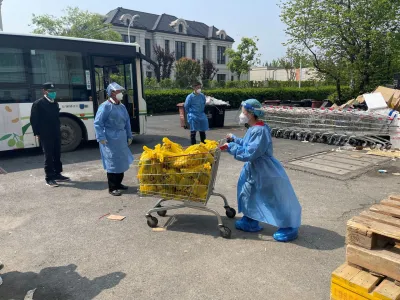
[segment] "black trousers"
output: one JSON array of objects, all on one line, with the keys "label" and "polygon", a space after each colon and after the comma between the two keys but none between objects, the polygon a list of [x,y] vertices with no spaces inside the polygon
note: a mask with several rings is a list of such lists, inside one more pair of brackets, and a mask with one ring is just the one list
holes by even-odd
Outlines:
[{"label": "black trousers", "polygon": [[[196,140],[196,134],[197,132],[195,131],[191,131],[191,135],[190,133],[191,139],[191,144],[194,145],[197,143]],[[202,143],[205,143],[206,135],[207,134],[203,131],[198,132],[200,133],[200,138]]]},{"label": "black trousers", "polygon": [[61,137],[52,137],[50,138],[41,138],[40,141],[43,150],[44,156],[44,163],[45,177],[46,181],[55,179],[57,175],[60,175],[63,170],[61,160]]},{"label": "black trousers", "polygon": [[109,190],[110,192],[120,189],[124,177],[124,173],[107,173],[108,182]]}]

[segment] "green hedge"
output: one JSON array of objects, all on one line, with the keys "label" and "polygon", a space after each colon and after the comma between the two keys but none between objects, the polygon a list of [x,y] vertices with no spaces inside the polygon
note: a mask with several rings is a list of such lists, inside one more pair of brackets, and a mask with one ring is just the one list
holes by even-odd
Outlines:
[{"label": "green hedge", "polygon": [[[205,95],[209,95],[221,100],[228,101],[232,108],[238,108],[241,102],[250,98],[254,98],[262,102],[266,100],[296,100],[309,99],[322,100],[327,99],[328,96],[335,92],[335,87],[332,86],[314,88],[310,87],[306,88],[258,88],[236,89],[220,89],[204,90]],[[176,105],[185,101],[186,97],[192,91],[188,90],[162,90],[158,91],[150,90],[145,91],[145,97],[147,104],[147,111],[152,114],[177,111]]]}]

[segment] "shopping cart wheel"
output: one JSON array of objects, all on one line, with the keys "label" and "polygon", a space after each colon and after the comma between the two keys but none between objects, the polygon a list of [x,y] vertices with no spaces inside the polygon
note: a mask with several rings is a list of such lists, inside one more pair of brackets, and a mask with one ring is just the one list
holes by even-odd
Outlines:
[{"label": "shopping cart wheel", "polygon": [[236,210],[234,208],[228,207],[226,209],[226,216],[229,218],[234,218],[236,215]]},{"label": "shopping cart wheel", "polygon": [[386,144],[385,148],[386,150],[390,150],[392,146],[391,144]]},{"label": "shopping cart wheel", "polygon": [[222,225],[222,226],[219,227],[221,237],[228,239],[231,237],[231,230],[227,227]]},{"label": "shopping cart wheel", "polygon": [[158,223],[158,219],[152,216],[148,216],[147,219],[147,223],[149,227],[153,228],[157,227]]},{"label": "shopping cart wheel", "polygon": [[165,217],[167,213],[167,211],[165,210],[161,211],[157,211],[157,214],[162,217]]}]

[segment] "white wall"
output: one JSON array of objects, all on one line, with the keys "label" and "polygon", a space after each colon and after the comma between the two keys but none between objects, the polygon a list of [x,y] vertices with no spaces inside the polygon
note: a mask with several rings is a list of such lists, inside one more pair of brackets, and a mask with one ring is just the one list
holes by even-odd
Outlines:
[{"label": "white wall", "polygon": [[[272,69],[265,67],[255,67],[250,70],[249,77],[249,81],[262,81],[271,80],[284,81],[288,81],[288,72],[284,69]],[[301,81],[312,80],[318,80],[317,73],[314,69],[310,68],[303,68],[302,71]],[[295,69],[296,77],[296,81],[300,80],[299,79],[300,69]],[[290,72],[289,75],[290,77]]]}]

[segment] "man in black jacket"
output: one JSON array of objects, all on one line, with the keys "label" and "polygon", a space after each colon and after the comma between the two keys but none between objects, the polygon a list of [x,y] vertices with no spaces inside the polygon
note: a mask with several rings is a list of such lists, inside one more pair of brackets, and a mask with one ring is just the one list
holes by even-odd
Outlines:
[{"label": "man in black jacket", "polygon": [[56,97],[56,92],[54,84],[50,82],[43,84],[43,93],[44,97],[34,102],[32,106],[30,120],[34,134],[40,141],[44,153],[45,161],[45,165],[44,167],[46,176],[45,178],[47,186],[56,187],[58,186],[57,181],[69,181],[69,178],[61,175],[62,170],[61,155],[61,142],[60,125],[59,110],[60,112],[59,104],[55,101]]}]

